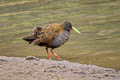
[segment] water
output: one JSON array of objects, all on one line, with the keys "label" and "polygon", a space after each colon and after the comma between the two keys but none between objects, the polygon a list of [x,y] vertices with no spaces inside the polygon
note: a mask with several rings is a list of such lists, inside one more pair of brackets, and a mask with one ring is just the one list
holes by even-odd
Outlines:
[{"label": "water", "polygon": [[60,1],[52,0],[23,0],[11,0],[13,1],[7,0],[1,0],[0,3],[0,55],[3,56],[21,56],[19,57],[28,56],[35,56],[41,58],[47,58],[44,47],[40,47],[27,44],[27,42],[26,42],[21,39],[22,37],[32,33],[32,31],[33,27],[38,26],[42,27],[47,24],[52,23],[61,23],[65,21],[71,21],[76,28],[80,30],[83,34],[78,34],[73,31],[71,32],[71,36],[69,41],[59,48],[55,49],[56,53],[61,57],[64,59],[76,62],[88,64],[95,64],[99,66],[108,67],[118,69],[120,69],[120,26],[119,28],[120,22],[120,8],[119,10],[120,4],[119,6],[120,2],[119,0],[96,0],[92,1],[88,0],[58,0]]}]

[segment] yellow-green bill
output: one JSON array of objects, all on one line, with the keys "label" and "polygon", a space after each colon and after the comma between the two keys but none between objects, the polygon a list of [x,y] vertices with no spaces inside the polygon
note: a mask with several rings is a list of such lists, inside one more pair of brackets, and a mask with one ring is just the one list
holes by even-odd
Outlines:
[{"label": "yellow-green bill", "polygon": [[73,30],[78,33],[81,34],[81,32],[77,29],[74,27],[72,27]]}]

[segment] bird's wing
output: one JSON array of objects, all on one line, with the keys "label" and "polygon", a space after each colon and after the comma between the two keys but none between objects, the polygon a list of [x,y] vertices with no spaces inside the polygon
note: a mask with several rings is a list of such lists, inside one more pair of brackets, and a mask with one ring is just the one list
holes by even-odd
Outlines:
[{"label": "bird's wing", "polygon": [[36,38],[33,42],[34,45],[39,45],[41,43],[49,43],[56,38],[59,34],[64,32],[64,30],[62,26],[63,25],[57,24],[49,24],[49,25],[42,29],[39,33],[37,39]]}]

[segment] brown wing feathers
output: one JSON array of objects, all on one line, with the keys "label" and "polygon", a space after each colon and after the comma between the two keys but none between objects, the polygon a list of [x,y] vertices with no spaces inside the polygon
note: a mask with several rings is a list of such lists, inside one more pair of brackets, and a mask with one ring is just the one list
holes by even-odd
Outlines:
[{"label": "brown wing feathers", "polygon": [[59,33],[63,33],[64,31],[63,26],[62,28],[61,24],[49,24],[49,25],[43,28],[37,27],[36,26],[33,30],[33,34],[25,37],[23,39],[29,42],[29,43],[33,43],[33,45],[39,45],[43,43],[44,44],[50,43],[50,42],[56,38],[59,34]]},{"label": "brown wing feathers", "polygon": [[39,45],[41,43],[45,43],[45,44],[49,43],[53,40],[58,36],[60,32],[63,33],[64,31],[61,25],[59,24],[49,24],[49,25],[42,29],[40,33],[39,31],[39,34],[36,40],[33,41],[34,46],[35,45]]}]

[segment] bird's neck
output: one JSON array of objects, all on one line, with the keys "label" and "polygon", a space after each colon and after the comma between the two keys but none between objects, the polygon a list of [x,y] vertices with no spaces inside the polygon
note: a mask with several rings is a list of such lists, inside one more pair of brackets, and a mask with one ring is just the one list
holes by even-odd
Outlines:
[{"label": "bird's neck", "polygon": [[70,31],[66,30],[64,30],[64,35],[69,36],[70,35]]},{"label": "bird's neck", "polygon": [[66,28],[64,28],[64,31],[66,31],[70,32],[70,29]]}]

